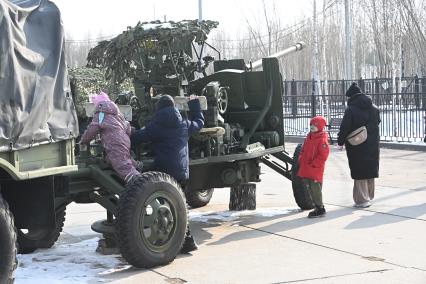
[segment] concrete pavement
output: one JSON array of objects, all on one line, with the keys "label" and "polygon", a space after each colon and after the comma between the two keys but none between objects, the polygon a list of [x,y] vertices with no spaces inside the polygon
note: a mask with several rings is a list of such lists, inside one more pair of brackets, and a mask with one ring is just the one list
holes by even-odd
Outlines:
[{"label": "concrete pavement", "polygon": [[[262,182],[257,187],[257,211],[231,219],[216,217],[226,215],[229,197],[229,189],[217,189],[209,206],[194,211],[203,216],[202,221],[191,221],[193,232],[201,248],[191,255],[182,255],[169,265],[149,270],[123,269],[100,276],[99,281],[118,283],[361,283],[426,283],[426,153],[399,150],[381,149],[381,176],[377,181],[376,198],[372,207],[362,210],[352,208],[352,186],[345,153],[333,149],[327,165],[324,187],[324,199],[328,213],[326,217],[312,220],[306,218],[307,212],[298,211],[293,198],[289,181],[263,166]],[[75,242],[95,236],[90,230],[90,223],[104,217],[104,211],[96,205],[71,205],[61,242]],[[266,217],[261,211],[270,208],[282,209],[283,214]],[[296,144],[290,144],[287,149],[292,152]]]}]

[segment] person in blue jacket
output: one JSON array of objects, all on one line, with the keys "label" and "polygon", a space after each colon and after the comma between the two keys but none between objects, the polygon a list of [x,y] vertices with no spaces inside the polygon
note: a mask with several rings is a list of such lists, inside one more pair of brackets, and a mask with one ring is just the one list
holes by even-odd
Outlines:
[{"label": "person in blue jacket", "polygon": [[[148,170],[163,172],[169,174],[179,182],[182,183],[189,179],[189,160],[188,141],[190,136],[200,130],[204,125],[204,118],[198,98],[192,95],[188,103],[189,109],[189,119],[184,119],[175,105],[172,97],[168,95],[163,95],[156,104],[156,111],[151,121],[144,127],[133,132],[131,136],[132,145],[137,145],[142,143],[151,142],[155,156],[153,164]],[[198,248],[188,228],[184,244],[181,253],[187,253]]]}]

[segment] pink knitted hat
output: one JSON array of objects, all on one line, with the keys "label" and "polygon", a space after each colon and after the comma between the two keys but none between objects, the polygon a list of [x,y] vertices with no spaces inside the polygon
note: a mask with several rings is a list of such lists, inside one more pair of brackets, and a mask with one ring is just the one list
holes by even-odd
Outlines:
[{"label": "pink knitted hat", "polygon": [[92,104],[93,102],[96,107],[100,102],[106,101],[110,101],[110,100],[107,94],[101,91],[98,95],[94,95],[90,97]]}]

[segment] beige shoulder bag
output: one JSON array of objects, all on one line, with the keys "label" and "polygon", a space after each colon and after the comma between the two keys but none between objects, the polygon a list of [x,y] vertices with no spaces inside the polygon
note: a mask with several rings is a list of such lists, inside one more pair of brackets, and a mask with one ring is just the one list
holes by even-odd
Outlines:
[{"label": "beige shoulder bag", "polygon": [[352,145],[355,146],[359,145],[363,143],[367,140],[367,130],[366,126],[363,126],[359,128],[350,133],[347,137],[348,142]]}]

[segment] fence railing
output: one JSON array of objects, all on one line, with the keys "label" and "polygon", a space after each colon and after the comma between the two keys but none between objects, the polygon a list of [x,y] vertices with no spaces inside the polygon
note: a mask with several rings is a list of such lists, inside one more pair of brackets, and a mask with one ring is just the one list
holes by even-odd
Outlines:
[{"label": "fence railing", "polygon": [[[370,94],[374,103],[379,108],[381,120],[380,128],[381,141],[416,142],[423,141],[426,133],[425,129],[426,127],[425,119],[426,115],[426,92],[422,93],[401,93],[379,94]],[[331,118],[342,118],[346,107],[347,97],[341,94],[337,95],[320,96],[308,95],[284,95],[283,99],[284,119],[284,126],[286,135],[304,136],[309,130],[309,119],[316,115],[323,115],[329,122]]]},{"label": "fence railing", "polygon": [[[422,93],[426,92],[426,77],[410,76],[412,77],[404,77],[400,78],[396,77],[394,83],[392,78],[382,78],[364,79],[362,78],[355,80],[363,91],[370,94],[380,94],[403,93]],[[314,80],[284,80],[284,95],[311,95],[313,92],[313,88]],[[326,85],[324,80],[319,82],[320,90],[319,94],[340,95],[344,95],[347,89],[354,80],[328,80]]]}]

